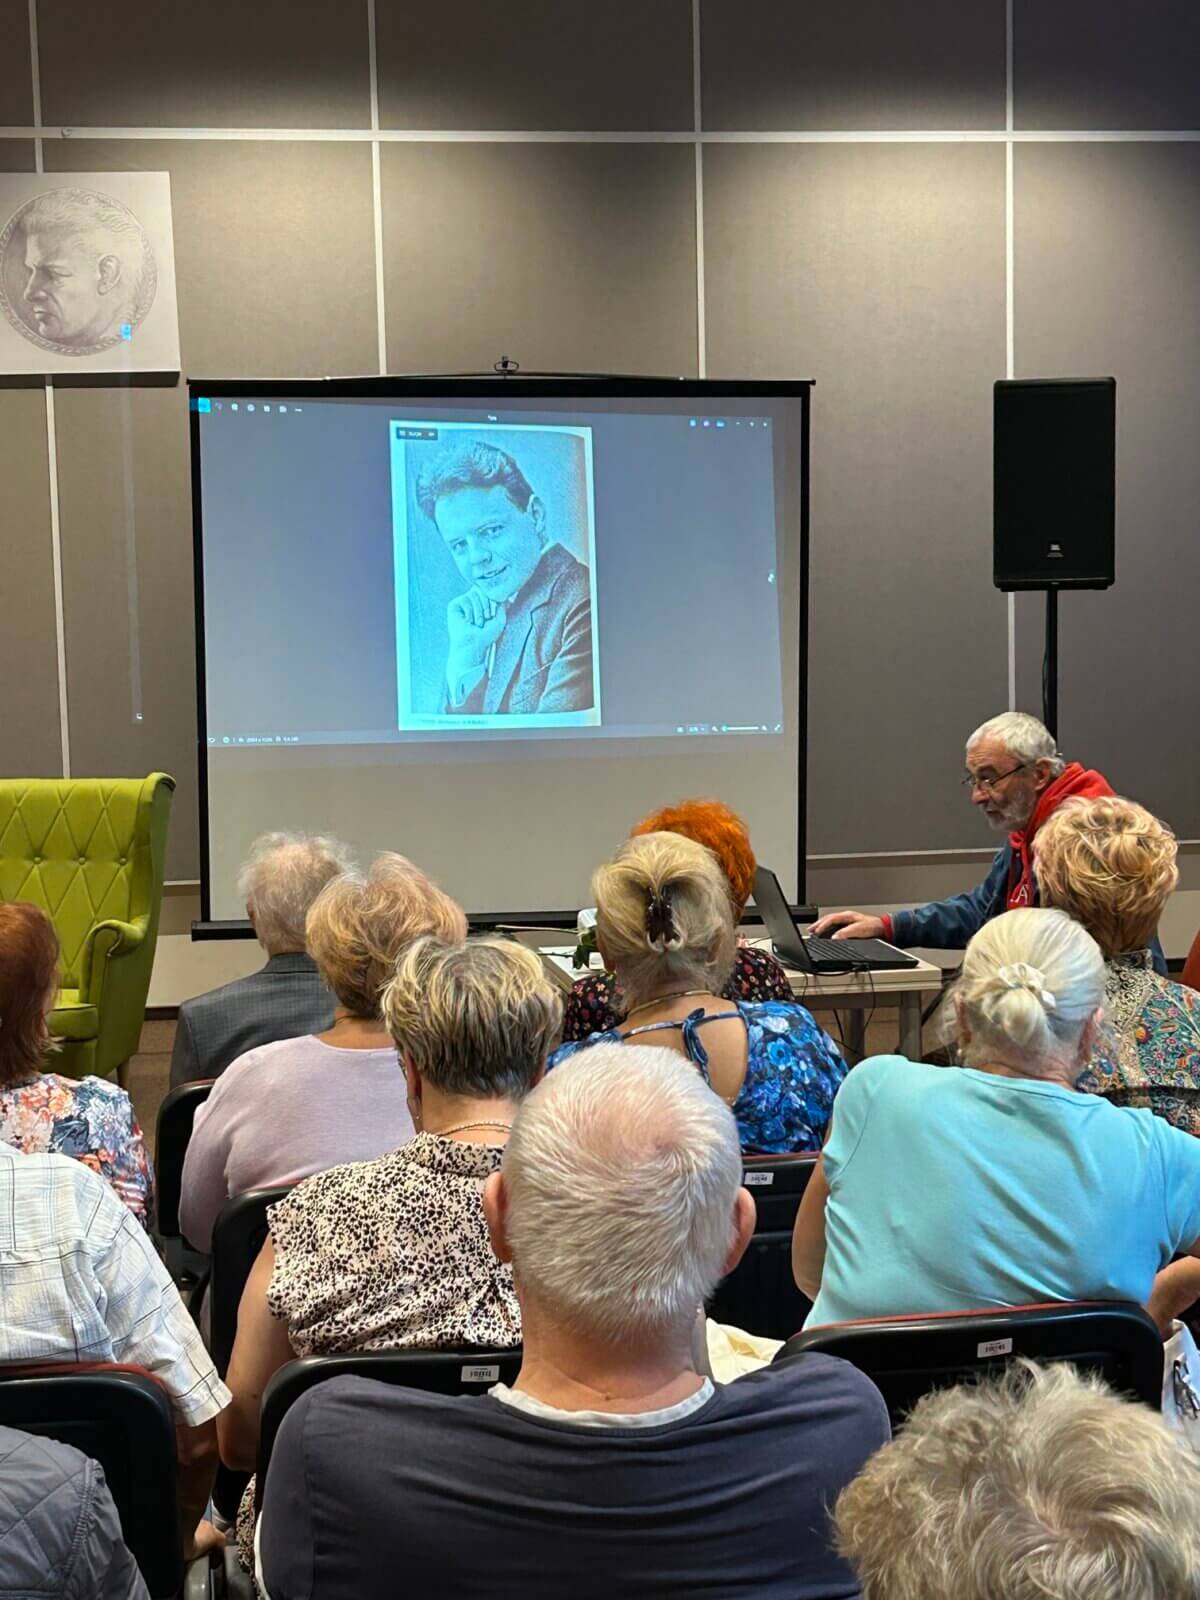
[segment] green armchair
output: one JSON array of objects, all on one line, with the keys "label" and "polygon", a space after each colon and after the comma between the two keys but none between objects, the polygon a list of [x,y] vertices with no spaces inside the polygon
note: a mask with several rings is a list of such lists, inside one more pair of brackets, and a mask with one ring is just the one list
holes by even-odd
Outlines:
[{"label": "green armchair", "polygon": [[164,876],[164,862],[174,779],[160,772],[141,779],[0,779],[0,900],[37,902],[53,919],[61,946],[61,991],[48,1025],[63,1044],[48,1066],[72,1077],[119,1074],[138,1047],[155,951]]}]

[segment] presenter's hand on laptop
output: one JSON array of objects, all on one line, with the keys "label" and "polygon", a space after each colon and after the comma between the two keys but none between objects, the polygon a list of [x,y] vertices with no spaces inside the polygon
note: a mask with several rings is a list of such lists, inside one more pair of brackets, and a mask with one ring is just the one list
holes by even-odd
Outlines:
[{"label": "presenter's hand on laptop", "polygon": [[447,684],[452,702],[459,703],[467,697],[486,671],[488,652],[503,632],[507,619],[505,607],[488,597],[476,586],[451,601],[447,609],[447,628],[449,643],[447,663]]},{"label": "presenter's hand on laptop", "polygon": [[863,939],[884,938],[885,926],[882,918],[848,910],[826,913],[811,925],[810,932],[817,937],[832,937],[836,939]]}]

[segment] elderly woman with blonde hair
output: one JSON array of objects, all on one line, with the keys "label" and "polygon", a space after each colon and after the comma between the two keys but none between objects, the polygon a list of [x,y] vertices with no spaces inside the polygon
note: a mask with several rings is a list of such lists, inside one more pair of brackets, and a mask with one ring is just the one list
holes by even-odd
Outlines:
[{"label": "elderly woman with blonde hair", "polygon": [[661,832],[632,837],[593,876],[598,942],[607,968],[615,974],[625,1004],[625,1020],[609,1029],[563,1045],[550,1061],[551,1066],[599,1043],[633,1041],[682,1053],[734,1112],[743,1149],[776,1153],[819,1149],[835,1096],[847,1070],[833,1043],[803,1006],[793,1001],[729,1001],[725,996],[736,953],[735,914],[727,878],[712,850],[680,833]]},{"label": "elderly woman with blonde hair", "polygon": [[259,1187],[290,1183],[345,1161],[371,1159],[411,1138],[414,1128],[396,1072],[395,1050],[381,1007],[381,995],[403,950],[425,934],[460,940],[467,931],[463,910],[406,857],[387,852],[376,859],[365,878],[349,872],[330,880],[310,907],[306,922],[306,944],[336,1002],[333,1025],[322,1032],[274,1042],[246,1052],[228,1067],[197,1114],[182,1176],[180,1214],[186,1236],[197,1249],[208,1251],[216,1218],[227,1198]]},{"label": "elderly woman with blonde hair", "polygon": [[[381,999],[393,1046],[391,1069],[418,1131],[408,1143],[374,1160],[336,1167],[309,1178],[269,1211],[270,1234],[244,1290],[227,1381],[234,1398],[218,1429],[222,1458],[229,1467],[247,1471],[255,1462],[261,1397],[272,1373],[294,1357],[360,1350],[518,1346],[522,1321],[510,1269],[491,1252],[482,1204],[484,1183],[500,1166],[517,1106],[539,1079],[561,1026],[561,1003],[535,952],[499,938],[448,942],[426,937],[407,949]],[[238,1532],[245,1553],[249,1534],[245,1503]]]},{"label": "elderly woman with blonde hair", "polygon": [[1118,1105],[1148,1108],[1191,1135],[1200,1135],[1200,994],[1155,972],[1150,948],[1162,911],[1178,881],[1177,846],[1173,833],[1142,806],[1117,796],[1100,799],[1068,801],[1039,833],[1036,868],[1042,902],[1065,910],[1091,932],[1105,958],[1106,1037],[1076,1087],[1104,1095]]},{"label": "elderly woman with blonde hair", "polygon": [[869,1317],[1084,1299],[1147,1302],[1162,1326],[1169,1320],[1163,1305],[1164,1270],[1177,1254],[1200,1255],[1200,1143],[1149,1112],[1119,1107],[1074,1086],[1092,1056],[1103,1014],[1105,964],[1094,938],[1060,909],[1010,911],[984,925],[968,945],[955,1001],[961,1068],[948,1070],[894,1056],[875,1057],[857,1066],[838,1095],[827,1144],[803,1200],[792,1239],[796,1284],[815,1301],[808,1326]]}]

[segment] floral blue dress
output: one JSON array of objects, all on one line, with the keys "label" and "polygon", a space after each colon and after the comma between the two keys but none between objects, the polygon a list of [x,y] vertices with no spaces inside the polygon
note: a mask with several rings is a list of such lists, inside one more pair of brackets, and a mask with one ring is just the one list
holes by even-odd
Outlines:
[{"label": "floral blue dress", "polygon": [[625,1042],[651,1033],[673,1029],[682,1031],[686,1054],[709,1083],[708,1055],[701,1038],[701,1029],[708,1023],[740,1016],[746,1026],[748,1054],[744,1082],[732,1107],[743,1151],[773,1153],[819,1150],[827,1130],[834,1097],[848,1071],[832,1040],[817,1024],[806,1008],[793,1001],[737,1002],[736,1009],[708,1015],[698,1008],[684,1020],[650,1024],[621,1033],[614,1028],[563,1045],[549,1058],[548,1069],[597,1044]]}]

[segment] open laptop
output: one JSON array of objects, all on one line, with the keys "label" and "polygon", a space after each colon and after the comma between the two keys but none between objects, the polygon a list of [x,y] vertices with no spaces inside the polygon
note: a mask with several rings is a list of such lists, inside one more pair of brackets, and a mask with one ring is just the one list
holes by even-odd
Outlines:
[{"label": "open laptop", "polygon": [[919,965],[916,958],[882,940],[835,940],[802,936],[776,876],[769,868],[760,866],[755,874],[754,902],[761,915],[777,956],[787,964],[812,974],[844,973],[848,971],[878,971],[911,968]]}]

